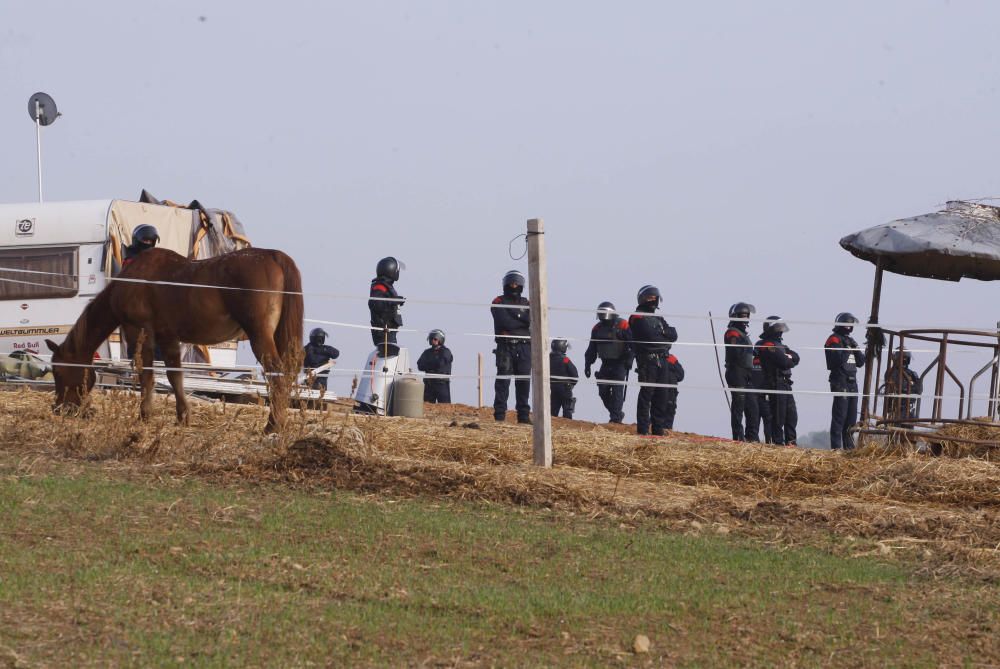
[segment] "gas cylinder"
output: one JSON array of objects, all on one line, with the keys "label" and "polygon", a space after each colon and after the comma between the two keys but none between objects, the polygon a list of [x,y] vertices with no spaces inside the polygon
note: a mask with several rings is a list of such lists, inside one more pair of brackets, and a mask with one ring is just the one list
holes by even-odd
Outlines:
[{"label": "gas cylinder", "polygon": [[392,410],[391,415],[415,418],[423,417],[423,383],[421,379],[411,376],[405,376],[396,380],[392,389]]}]

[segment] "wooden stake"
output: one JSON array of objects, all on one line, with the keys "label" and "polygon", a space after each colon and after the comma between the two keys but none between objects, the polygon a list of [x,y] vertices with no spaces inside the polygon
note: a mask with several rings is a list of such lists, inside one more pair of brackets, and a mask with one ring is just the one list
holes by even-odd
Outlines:
[{"label": "wooden stake", "polygon": [[533,421],[533,453],[535,466],[552,467],[551,408],[549,401],[550,387],[550,368],[548,350],[549,335],[547,301],[547,275],[544,238],[544,227],[542,219],[529,219],[527,223],[527,242],[529,266],[529,291],[531,322],[531,351],[532,365],[531,370]]},{"label": "wooden stake", "polygon": [[478,398],[478,408],[483,408],[483,368],[484,364],[483,359],[483,355],[480,351],[478,354],[478,371],[477,376]]}]

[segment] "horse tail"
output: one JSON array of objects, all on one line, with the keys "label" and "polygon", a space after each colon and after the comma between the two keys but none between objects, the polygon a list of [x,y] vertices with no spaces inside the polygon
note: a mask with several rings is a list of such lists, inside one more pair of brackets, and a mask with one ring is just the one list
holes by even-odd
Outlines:
[{"label": "horse tail", "polygon": [[284,280],[281,313],[275,335],[275,342],[278,353],[283,358],[297,352],[302,346],[304,312],[301,275],[293,260],[286,254],[279,252],[275,256],[275,260],[283,272]]}]

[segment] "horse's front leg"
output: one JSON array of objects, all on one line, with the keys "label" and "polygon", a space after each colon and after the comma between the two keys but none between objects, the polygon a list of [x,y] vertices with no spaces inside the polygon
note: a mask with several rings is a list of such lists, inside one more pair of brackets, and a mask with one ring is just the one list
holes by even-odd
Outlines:
[{"label": "horse's front leg", "polygon": [[143,369],[140,376],[141,386],[140,418],[147,421],[153,414],[154,378],[153,367],[155,344],[150,329],[145,329],[145,336],[140,336],[142,343],[140,351]]},{"label": "horse's front leg", "polygon": [[165,363],[168,368],[167,376],[175,395],[175,404],[178,424],[189,425],[189,409],[183,387],[183,374],[181,370],[181,347],[179,341],[160,342],[160,347]]}]

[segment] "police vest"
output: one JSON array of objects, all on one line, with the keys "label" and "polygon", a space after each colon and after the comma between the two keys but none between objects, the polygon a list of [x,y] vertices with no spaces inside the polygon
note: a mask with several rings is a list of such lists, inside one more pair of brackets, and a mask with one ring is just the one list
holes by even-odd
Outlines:
[{"label": "police vest", "polygon": [[627,322],[621,319],[617,319],[613,321],[603,321],[594,326],[592,333],[592,339],[601,340],[596,342],[597,354],[603,362],[615,362],[620,360],[625,356],[627,349],[626,344],[620,337],[620,333],[627,328]]}]

